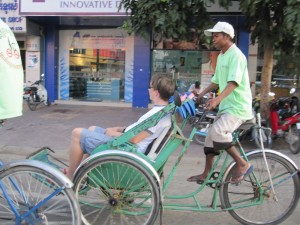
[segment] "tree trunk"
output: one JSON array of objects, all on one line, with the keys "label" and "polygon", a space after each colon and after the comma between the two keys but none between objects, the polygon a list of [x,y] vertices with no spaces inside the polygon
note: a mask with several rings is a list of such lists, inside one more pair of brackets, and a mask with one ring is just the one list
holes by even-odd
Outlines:
[{"label": "tree trunk", "polygon": [[269,102],[270,98],[269,97],[269,93],[271,89],[271,82],[273,66],[273,45],[272,38],[265,38],[264,43],[264,50],[263,65],[261,79],[261,103],[260,101],[261,114],[262,118],[267,119],[269,118],[269,110],[270,112],[269,106]]}]

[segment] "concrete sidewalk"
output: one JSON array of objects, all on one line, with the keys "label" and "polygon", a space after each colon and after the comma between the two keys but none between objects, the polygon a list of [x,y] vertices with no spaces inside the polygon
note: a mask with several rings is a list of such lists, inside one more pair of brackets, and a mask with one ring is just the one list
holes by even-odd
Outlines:
[{"label": "concrete sidewalk", "polygon": [[[27,106],[24,106],[24,116],[8,120],[5,125],[0,131],[0,159],[6,162],[18,159],[23,159],[28,155],[40,148],[44,146],[48,146],[56,151],[56,156],[64,161],[68,162],[68,153],[71,131],[76,127],[88,127],[92,125],[99,125],[103,127],[118,126],[125,126],[135,121],[148,110],[143,108],[135,109],[124,107],[110,107],[102,106],[54,104],[48,107],[44,106],[39,106],[37,111],[28,111]],[[191,189],[195,189],[195,185],[185,181],[191,175],[198,174],[204,166],[204,160],[203,147],[192,142],[188,149],[174,178],[174,180],[170,185],[171,192],[184,193]],[[163,216],[163,223],[170,225],[216,224],[238,224],[227,212],[213,213],[182,212],[165,210]],[[291,154],[287,146],[282,139],[278,139],[274,144],[274,148],[292,158],[299,167],[300,165],[300,154],[296,155]],[[282,223],[288,225],[297,224],[300,219],[300,207],[298,206],[294,214],[288,220]],[[255,149],[254,143],[247,141],[242,143],[246,149]],[[171,157],[169,162],[167,168],[176,160],[177,151]],[[212,192],[212,188],[205,191],[205,196]]]},{"label": "concrete sidewalk", "polygon": [[24,105],[24,114],[20,117],[7,120],[4,126],[0,131],[0,147],[1,159],[4,154],[12,154],[17,157],[26,155],[44,146],[48,146],[55,150],[60,156],[67,156],[71,133],[73,128],[80,127],[88,127],[92,125],[99,125],[104,127],[115,126],[125,126],[135,121],[148,110],[146,109],[136,109],[121,107],[123,108],[82,105],[70,105],[54,104],[49,107],[40,105],[36,111],[29,111],[26,105]]}]

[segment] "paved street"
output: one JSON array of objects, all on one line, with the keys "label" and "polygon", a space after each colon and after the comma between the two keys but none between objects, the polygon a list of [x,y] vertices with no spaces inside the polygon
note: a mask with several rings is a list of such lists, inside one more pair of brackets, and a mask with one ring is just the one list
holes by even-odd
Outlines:
[{"label": "paved street", "polygon": [[[68,161],[68,148],[72,129],[76,127],[87,127],[91,125],[100,125],[104,127],[124,125],[125,126],[133,122],[140,116],[145,113],[147,109],[136,109],[120,107],[90,106],[67,105],[59,104],[48,107],[39,106],[37,111],[28,111],[25,104],[24,116],[8,120],[4,127],[0,131],[0,158],[6,162],[18,159],[22,159],[34,151],[44,146],[48,146],[55,150],[58,158]],[[163,223],[166,225],[171,225],[216,224],[228,224],[233,225],[238,224],[227,212],[209,213],[181,212],[164,210]],[[194,188],[195,185],[185,181],[189,176],[197,174],[201,170],[204,165],[204,156],[202,147],[192,142],[182,162],[182,166],[180,166],[174,180],[171,184],[171,188],[176,191],[182,191],[183,194],[190,188]],[[274,149],[283,153],[293,159],[298,166],[300,166],[300,154],[296,155],[291,154],[283,140],[276,140],[274,144]],[[298,224],[300,217],[300,208],[299,204],[294,214],[286,221],[281,224],[291,225]],[[254,143],[247,141],[242,143],[246,149],[255,149]],[[176,159],[176,153],[171,158],[167,167]],[[212,191],[207,190],[205,196]]]}]

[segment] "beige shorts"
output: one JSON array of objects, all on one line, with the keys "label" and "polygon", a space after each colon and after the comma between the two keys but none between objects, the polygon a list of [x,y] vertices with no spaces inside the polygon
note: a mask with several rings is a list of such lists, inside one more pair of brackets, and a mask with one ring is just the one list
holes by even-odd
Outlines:
[{"label": "beige shorts", "polygon": [[223,113],[225,114],[217,115],[212,125],[209,127],[207,137],[206,137],[204,146],[210,148],[214,148],[214,142],[227,144],[232,142],[232,134],[241,124],[245,122],[245,120],[240,119],[228,113]]}]

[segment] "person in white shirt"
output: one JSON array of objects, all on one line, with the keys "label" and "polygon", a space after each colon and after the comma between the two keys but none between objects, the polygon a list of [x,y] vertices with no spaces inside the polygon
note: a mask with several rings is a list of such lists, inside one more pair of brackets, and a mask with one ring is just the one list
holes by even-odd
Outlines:
[{"label": "person in white shirt", "polygon": [[195,82],[195,83],[191,85],[188,91],[188,92],[192,92],[195,96],[198,96],[201,92],[200,82],[198,81]]},{"label": "person in white shirt", "polygon": [[13,33],[7,24],[0,19],[0,128],[4,120],[11,118],[17,117],[22,115],[23,105],[23,82],[24,76],[22,63],[21,58],[20,50],[16,39]]},{"label": "person in white shirt", "polygon": [[[128,131],[142,122],[169,104],[170,97],[174,94],[175,88],[175,84],[172,79],[166,76],[155,76],[151,81],[149,87],[149,95],[154,105],[152,109],[141,117],[138,121],[126,127],[114,127],[105,129],[101,127],[93,126],[87,129],[83,128],[75,128],[72,132],[69,157],[69,169],[66,175],[71,179],[76,169],[82,160],[90,155],[95,148],[110,141]],[[160,135],[165,128],[171,124],[171,120],[170,115],[167,115],[158,122],[155,126],[141,132],[131,139],[130,142],[137,145],[137,150],[144,154],[149,144]]]}]

